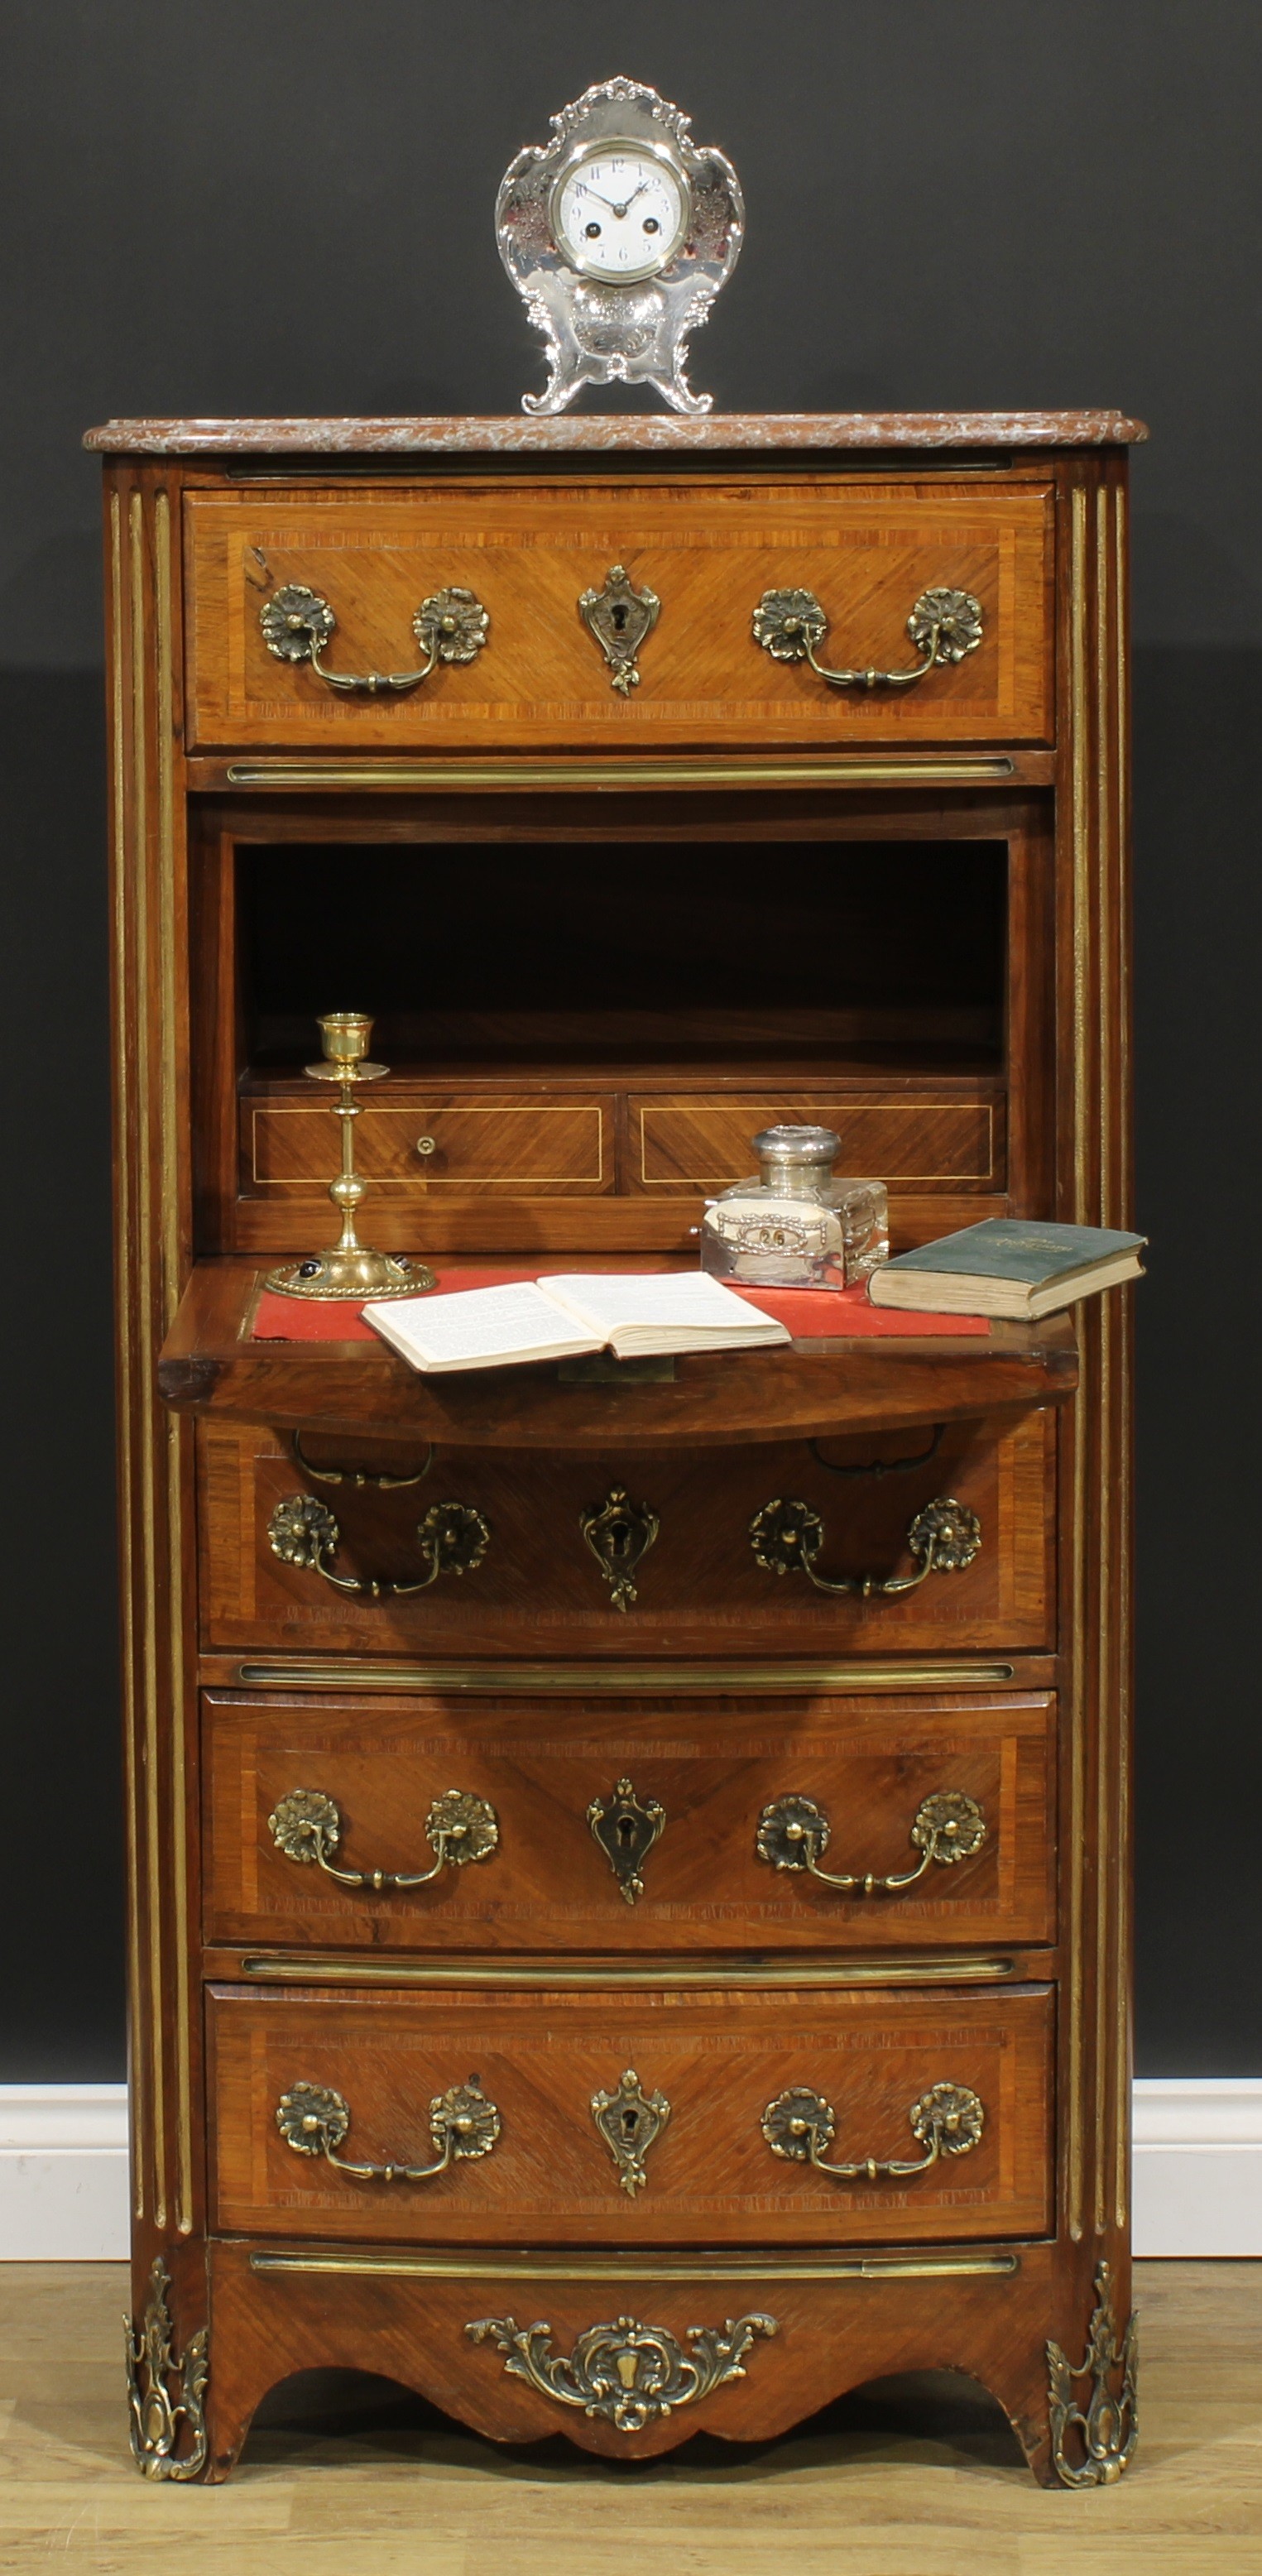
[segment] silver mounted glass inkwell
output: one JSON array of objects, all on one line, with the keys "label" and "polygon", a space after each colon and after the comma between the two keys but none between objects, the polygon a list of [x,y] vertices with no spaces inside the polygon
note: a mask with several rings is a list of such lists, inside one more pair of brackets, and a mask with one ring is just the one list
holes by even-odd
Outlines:
[{"label": "silver mounted glass inkwell", "polygon": [[701,1266],[713,1275],[751,1286],[841,1289],[864,1281],[889,1256],[888,1203],[886,1185],[877,1181],[835,1177],[833,1169],[841,1149],[839,1135],[818,1125],[779,1124],[750,1140],[760,1162],[760,1173],[735,1183],[707,1204],[701,1231]]}]

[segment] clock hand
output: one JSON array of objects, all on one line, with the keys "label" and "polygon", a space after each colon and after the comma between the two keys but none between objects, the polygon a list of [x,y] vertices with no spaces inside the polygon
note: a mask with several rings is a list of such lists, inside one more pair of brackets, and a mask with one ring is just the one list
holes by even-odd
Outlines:
[{"label": "clock hand", "polygon": [[650,183],[642,181],[625,202],[619,205],[612,206],[611,210],[618,219],[623,220],[640,194],[644,193]]}]

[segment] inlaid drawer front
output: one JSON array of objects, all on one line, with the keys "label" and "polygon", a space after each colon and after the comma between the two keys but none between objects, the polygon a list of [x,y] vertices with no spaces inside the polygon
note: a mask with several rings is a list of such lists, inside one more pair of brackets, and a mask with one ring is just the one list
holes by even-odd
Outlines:
[{"label": "inlaid drawer front", "polygon": [[973,1652],[1053,1643],[1054,1430],[1045,1412],[1005,1429],[973,1421],[814,1445],[802,1442],[716,1450],[661,1449],[598,1456],[445,1449],[403,1461],[404,1488],[355,1481],[355,1443],[319,1445],[317,1465],[284,1434],[220,1424],[199,1425],[201,1606],[206,1647],[379,1651],[808,1653],[823,1645],[866,1651]]},{"label": "inlaid drawer front", "polygon": [[202,1702],[206,1810],[205,1935],[211,1945],[506,1951],[785,1947],[888,1947],[1047,1940],[1053,1932],[1054,1702],[1049,1694],[735,1700],[718,1710],[700,1700],[522,1702],[431,1697],[255,1698],[215,1691]]},{"label": "inlaid drawer front", "polygon": [[[618,476],[569,487],[496,478],[431,479],[402,488],[188,494],[184,504],[192,747],[246,746],[500,748],[658,742],[825,746],[835,741],[1043,741],[1051,738],[1051,493],[1036,483],[878,483],[827,476],[754,485],[684,477],[670,483]],[[816,630],[817,660],[830,669],[914,673],[926,653],[923,604],[954,592],[966,600],[965,625],[914,685],[834,688],[794,653],[798,639],[770,629],[765,596],[806,591],[816,599],[828,632]],[[660,600],[660,613],[638,654],[639,685],[619,692],[599,643],[578,612],[583,592],[601,590],[616,564]]]},{"label": "inlaid drawer front", "polygon": [[717,1189],[748,1174],[752,1163],[750,1137],[764,1127],[782,1121],[828,1127],[841,1135],[840,1172],[885,1179],[892,1192],[1002,1192],[1006,1184],[1004,1095],[999,1084],[968,1097],[929,1085],[903,1100],[875,1093],[870,1099],[815,1090],[800,1093],[786,1106],[783,1091],[773,1100],[754,1094],[655,1093],[630,1100],[632,1150],[627,1179],[632,1190],[688,1195]]},{"label": "inlaid drawer front", "polygon": [[[537,1094],[490,1093],[478,1097],[420,1087],[403,1097],[395,1084],[389,1105],[370,1103],[361,1107],[355,1133],[356,1161],[361,1174],[390,1195],[415,1197],[510,1192],[515,1196],[593,1195],[615,1188],[613,1103],[606,1097],[541,1100]],[[339,1148],[326,1103],[297,1095],[242,1098],[242,1187],[244,1194],[325,1203]]]},{"label": "inlaid drawer front", "polygon": [[590,1992],[341,1993],[211,1987],[208,2003],[213,2225],[246,2234],[279,2229],[312,2238],[632,2244],[915,2241],[1037,2235],[1050,2224],[1050,2093],[1054,1997],[1044,1986],[984,1993],[784,1988],[630,1992],[601,1986]]}]

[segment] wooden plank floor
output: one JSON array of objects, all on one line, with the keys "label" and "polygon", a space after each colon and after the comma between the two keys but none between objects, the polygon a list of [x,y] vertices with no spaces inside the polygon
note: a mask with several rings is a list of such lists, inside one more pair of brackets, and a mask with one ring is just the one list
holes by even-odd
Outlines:
[{"label": "wooden plank floor", "polygon": [[1079,2494],[1036,2489],[1001,2423],[969,2401],[912,2418],[904,2401],[855,2399],[773,2446],[736,2450],[705,2436],[640,2472],[588,2460],[560,2440],[504,2453],[376,2382],[341,2382],[323,2391],[324,2417],[303,2413],[292,2390],[254,2434],[235,2479],[219,2489],[151,2485],[136,2474],[125,2448],[121,2358],[122,2265],[0,2265],[0,2566],[11,2576],[62,2568],[106,2576],[418,2576],[781,2576],[1152,2576],[1262,2576],[1262,2262],[1140,2265],[1142,2444],[1121,2487]]}]

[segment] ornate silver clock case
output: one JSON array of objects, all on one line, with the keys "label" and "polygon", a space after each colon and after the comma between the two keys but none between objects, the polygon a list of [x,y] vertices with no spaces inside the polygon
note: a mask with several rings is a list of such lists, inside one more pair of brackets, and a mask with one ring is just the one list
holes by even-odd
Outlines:
[{"label": "ornate silver clock case", "polygon": [[696,416],[710,411],[712,396],[693,394],[684,373],[689,334],[707,318],[710,306],[735,265],[743,238],[744,208],[737,176],[722,152],[689,141],[690,119],[650,88],[620,77],[594,87],[551,119],[552,143],[521,150],[504,176],[496,207],[497,242],[506,268],[546,342],[550,377],[543,394],[522,396],[524,411],[550,415],[566,408],[582,384],[649,383],[678,412]]}]

